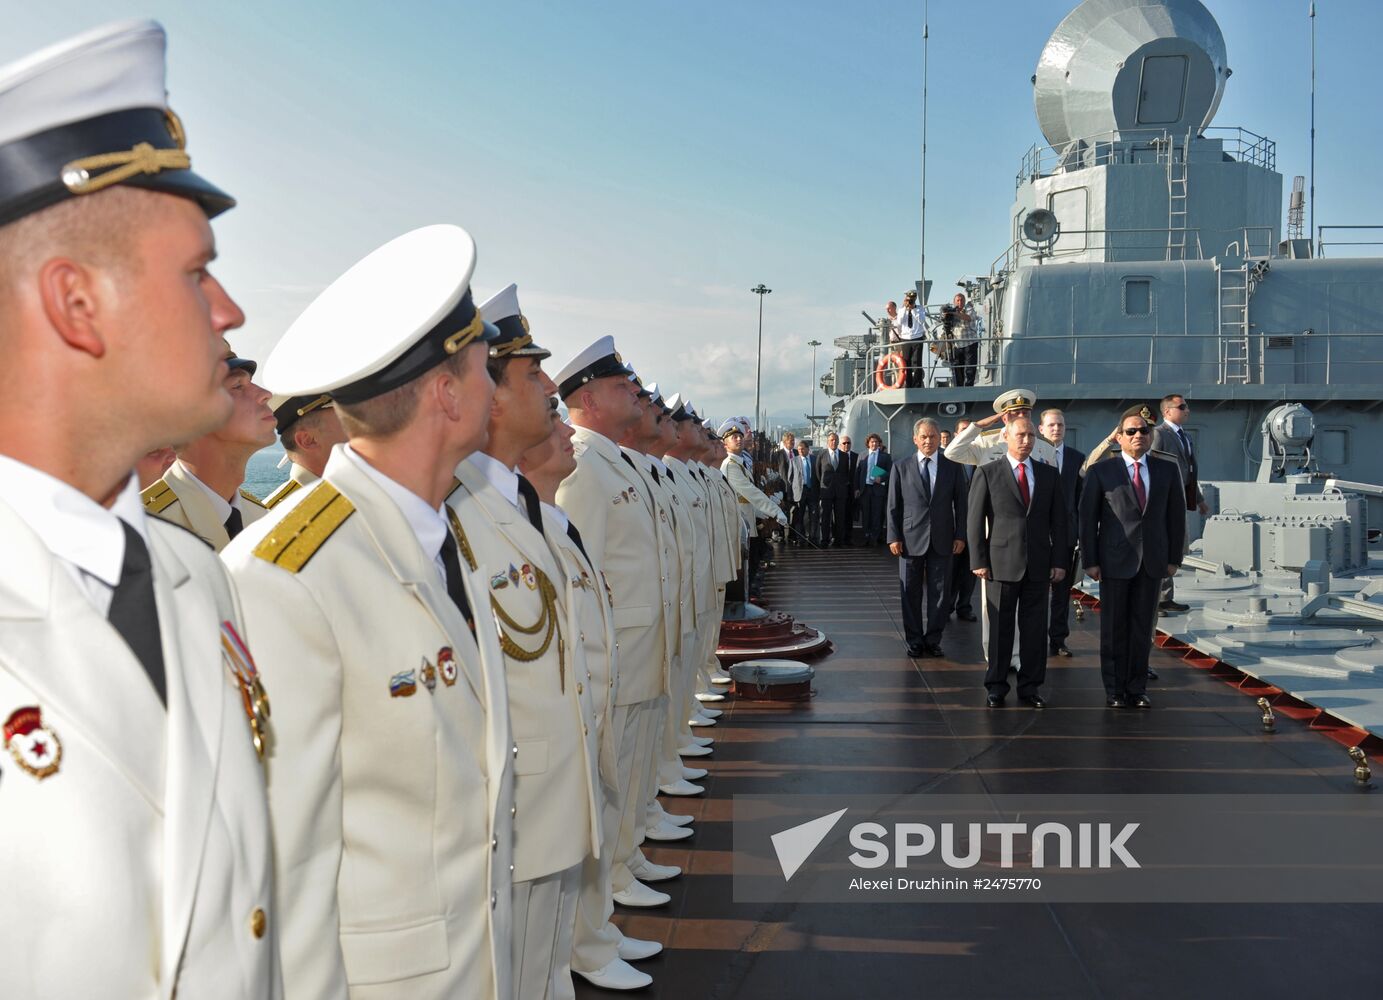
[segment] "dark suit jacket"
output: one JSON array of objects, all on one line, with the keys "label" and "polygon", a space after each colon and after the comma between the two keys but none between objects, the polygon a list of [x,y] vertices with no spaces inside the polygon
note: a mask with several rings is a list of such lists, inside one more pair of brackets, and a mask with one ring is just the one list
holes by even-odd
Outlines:
[{"label": "dark suit jacket", "polygon": [[827,449],[818,449],[812,453],[813,462],[819,477],[821,496],[825,498],[845,496],[851,488],[846,456],[839,451],[835,451],[837,466],[833,469],[831,465],[831,452]]},{"label": "dark suit jacket", "polygon": [[[868,452],[858,455],[855,477],[855,490],[862,490],[865,484],[868,470]],[[877,458],[877,467],[881,468],[888,472],[892,467],[892,459],[888,452],[881,449]]]},{"label": "dark suit jacket", "polygon": [[1068,445],[1063,445],[1063,458],[1060,476],[1062,491],[1068,517],[1068,549],[1074,547],[1078,540],[1078,518],[1083,479],[1080,473],[1087,457],[1085,453]]},{"label": "dark suit jacket", "polygon": [[932,491],[929,505],[924,502],[921,472],[915,455],[893,466],[889,475],[886,540],[890,543],[902,541],[904,556],[922,556],[928,554],[951,555],[955,540],[964,540],[967,511],[967,487],[960,467],[937,452],[935,456],[935,486]]},{"label": "dark suit jacket", "polygon": [[1157,579],[1165,576],[1167,566],[1182,564],[1186,514],[1179,471],[1173,462],[1146,455],[1150,484],[1146,509],[1140,513],[1131,480],[1121,454],[1091,465],[1087,472],[1080,505],[1080,540],[1083,567],[1099,567],[1103,576],[1126,580],[1142,572]]},{"label": "dark suit jacket", "polygon": [[1155,426],[1153,435],[1152,450],[1158,457],[1163,457],[1176,463],[1181,475],[1187,510],[1194,510],[1203,499],[1198,483],[1198,467],[1194,452],[1188,453],[1182,446],[1177,434],[1163,421]]},{"label": "dark suit jacket", "polygon": [[858,488],[856,483],[859,454],[853,450],[839,452],[842,459],[842,464],[846,472],[845,478],[847,492],[851,494]]},{"label": "dark suit jacket", "polygon": [[1047,579],[1053,566],[1063,566],[1068,550],[1068,516],[1056,468],[1032,460],[1031,504],[1024,508],[1015,474],[1006,456],[977,468],[971,487],[968,526],[971,569],[989,569],[995,581],[1012,582]]}]

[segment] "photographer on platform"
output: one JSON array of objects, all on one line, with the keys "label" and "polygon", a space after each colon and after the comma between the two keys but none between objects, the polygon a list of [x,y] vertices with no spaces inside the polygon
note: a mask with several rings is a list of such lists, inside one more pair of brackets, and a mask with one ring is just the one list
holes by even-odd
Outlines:
[{"label": "photographer on platform", "polygon": [[974,386],[976,377],[979,345],[976,314],[963,293],[957,293],[954,297],[949,315],[951,319],[947,329],[951,350],[948,359],[953,371],[953,384],[957,386]]},{"label": "photographer on platform", "polygon": [[917,295],[915,291],[909,291],[904,295],[903,310],[899,320],[898,339],[898,351],[903,360],[905,377],[903,383],[904,388],[923,388],[926,363],[926,350],[925,329],[922,313],[917,304]]}]

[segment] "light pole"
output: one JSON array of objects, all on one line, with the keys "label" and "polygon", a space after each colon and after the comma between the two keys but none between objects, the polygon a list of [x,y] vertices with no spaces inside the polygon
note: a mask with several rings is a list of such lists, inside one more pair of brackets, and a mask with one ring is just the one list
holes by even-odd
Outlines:
[{"label": "light pole", "polygon": [[812,361],[812,400],[809,421],[814,435],[816,431],[815,416],[815,392],[817,385],[817,371],[815,366],[816,350],[821,344],[820,340],[812,339],[806,343],[813,348]]},{"label": "light pole", "polygon": [[768,288],[761,282],[749,291],[759,296],[758,344],[756,366],[756,381],[755,416],[756,424],[762,427],[759,422],[760,404],[761,372],[762,338],[763,301],[766,294],[770,294],[772,290]]}]

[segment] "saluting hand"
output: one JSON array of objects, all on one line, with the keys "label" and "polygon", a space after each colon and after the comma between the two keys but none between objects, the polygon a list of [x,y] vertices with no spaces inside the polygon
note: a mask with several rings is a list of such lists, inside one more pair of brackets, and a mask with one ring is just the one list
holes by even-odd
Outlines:
[{"label": "saluting hand", "polygon": [[987,428],[994,425],[1002,420],[1002,414],[992,414],[990,416],[980,419],[975,422],[978,427],[983,428]]}]

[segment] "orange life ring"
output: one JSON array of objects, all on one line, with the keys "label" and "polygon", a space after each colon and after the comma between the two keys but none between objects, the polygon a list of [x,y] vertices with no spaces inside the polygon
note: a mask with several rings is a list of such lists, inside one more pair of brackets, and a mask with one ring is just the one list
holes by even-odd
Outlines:
[{"label": "orange life ring", "polygon": [[[880,358],[875,373],[876,386],[881,389],[894,389],[903,387],[905,380],[905,364],[901,355],[897,351],[893,351]],[[890,369],[892,365],[897,376],[895,380],[890,381],[888,376]]]}]

